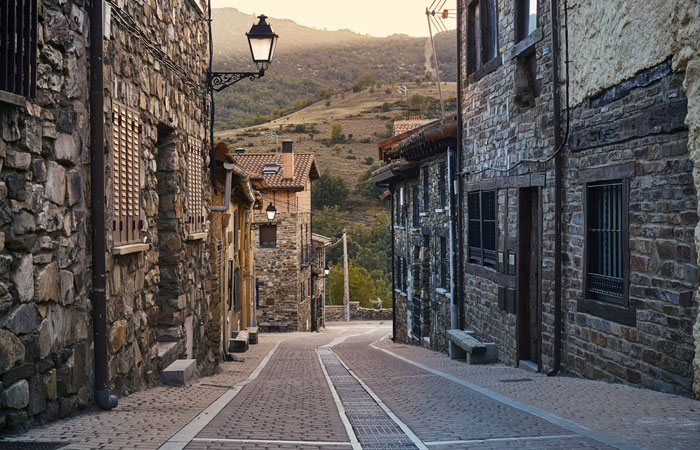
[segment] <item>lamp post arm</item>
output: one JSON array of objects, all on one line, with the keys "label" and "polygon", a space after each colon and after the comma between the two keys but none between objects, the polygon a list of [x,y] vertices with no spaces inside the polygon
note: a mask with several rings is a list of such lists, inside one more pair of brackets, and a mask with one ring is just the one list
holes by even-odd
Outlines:
[{"label": "lamp post arm", "polygon": [[223,90],[232,85],[244,79],[254,80],[262,77],[266,74],[264,69],[260,69],[260,72],[209,72],[208,77],[209,77],[209,81],[208,85],[210,90],[218,92]]}]

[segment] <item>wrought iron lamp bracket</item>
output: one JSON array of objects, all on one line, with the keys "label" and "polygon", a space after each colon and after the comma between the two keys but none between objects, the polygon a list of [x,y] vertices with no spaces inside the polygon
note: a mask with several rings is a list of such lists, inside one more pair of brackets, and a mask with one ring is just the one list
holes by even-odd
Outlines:
[{"label": "wrought iron lamp bracket", "polygon": [[254,80],[263,77],[265,73],[265,69],[262,69],[258,72],[209,72],[209,82],[208,84],[210,89],[217,92],[221,91],[234,84],[244,79]]}]

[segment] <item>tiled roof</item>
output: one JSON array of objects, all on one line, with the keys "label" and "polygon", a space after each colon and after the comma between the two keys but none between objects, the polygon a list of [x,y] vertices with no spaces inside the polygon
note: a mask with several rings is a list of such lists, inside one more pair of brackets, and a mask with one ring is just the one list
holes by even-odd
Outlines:
[{"label": "tiled roof", "polygon": [[282,153],[247,153],[235,155],[236,163],[245,170],[257,174],[262,174],[266,188],[271,189],[304,189],[309,178],[312,180],[319,178],[319,171],[313,154],[294,153],[295,169],[293,179],[287,179],[283,178],[284,169],[275,174],[263,174],[263,169],[266,164],[277,164],[282,166],[283,162]]},{"label": "tiled roof", "polygon": [[420,127],[429,123],[434,120],[403,120],[399,121],[394,121],[394,135],[399,135],[406,132]]}]

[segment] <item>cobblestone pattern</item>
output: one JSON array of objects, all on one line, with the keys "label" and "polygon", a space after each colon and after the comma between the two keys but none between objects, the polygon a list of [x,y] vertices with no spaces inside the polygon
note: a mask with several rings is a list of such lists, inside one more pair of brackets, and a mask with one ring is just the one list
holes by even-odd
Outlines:
[{"label": "cobblestone pattern", "polygon": [[293,334],[283,335],[260,335],[260,343],[251,347],[243,356],[244,361],[222,363],[217,373],[212,376],[199,379],[190,387],[174,387],[160,386],[132,394],[119,399],[119,406],[110,412],[92,409],[81,415],[32,430],[24,434],[13,436],[22,440],[57,441],[69,443],[66,449],[93,449],[97,448],[117,450],[146,449],[157,449],[191,420],[234,385],[244,380],[257,366],[278,340],[294,336]]},{"label": "cobblestone pattern", "polygon": [[238,439],[312,441],[331,442],[350,442],[348,438],[319,363],[315,348],[329,340],[328,334],[311,334],[306,336],[283,342],[258,378],[244,387],[241,391],[221,412],[214,420],[198,434],[197,438],[215,438]]},{"label": "cobblestone pattern", "polygon": [[[486,388],[512,399],[532,406],[572,421],[590,429],[644,448],[664,450],[669,448],[694,450],[700,440],[700,408],[694,400],[625,385],[565,376],[550,377],[498,364],[486,365],[468,365],[461,361],[450,360],[446,355],[411,346],[396,344],[387,339],[376,344],[381,347],[419,363]],[[525,380],[519,382],[508,380]]]},{"label": "cobblestone pattern", "polygon": [[233,448],[237,450],[296,450],[300,449],[307,450],[345,450],[352,449],[351,445],[346,446],[340,445],[326,445],[300,444],[296,443],[292,444],[278,443],[241,443],[219,442],[214,442],[196,441],[189,444],[186,448],[188,450],[229,450]]}]

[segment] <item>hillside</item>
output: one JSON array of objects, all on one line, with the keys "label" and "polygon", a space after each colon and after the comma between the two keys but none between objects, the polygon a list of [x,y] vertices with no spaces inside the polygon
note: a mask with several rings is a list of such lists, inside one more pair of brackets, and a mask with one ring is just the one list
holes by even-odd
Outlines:
[{"label": "hillside", "polygon": [[[280,37],[273,64],[262,80],[242,82],[217,95],[217,129],[231,129],[254,123],[261,123],[299,109],[321,99],[323,88],[351,90],[362,76],[376,84],[393,86],[409,83],[433,68],[428,39],[397,35],[381,38],[358,34],[347,30],[327,31],[301,26],[290,20],[271,18],[268,20]],[[256,70],[251,60],[245,33],[255,21],[254,17],[232,8],[213,9],[214,69],[221,71],[237,71]],[[436,36],[436,42],[443,81],[456,81],[456,40],[454,31]]]},{"label": "hillside", "polygon": [[[366,90],[359,92],[340,93],[289,115],[255,127],[217,132],[217,139],[226,140],[232,149],[238,147],[255,152],[275,151],[283,140],[294,140],[296,152],[310,152],[315,155],[321,171],[329,170],[335,175],[341,175],[350,188],[351,194],[344,209],[351,211],[354,219],[367,222],[381,207],[379,200],[371,200],[354,193],[359,175],[377,162],[377,142],[388,135],[394,120],[403,118],[412,98],[414,102],[424,97],[423,108],[426,118],[438,118],[440,114],[438,89],[435,83],[409,83],[407,96],[401,95],[395,89],[389,93],[384,89]],[[456,83],[443,83],[443,93],[448,105],[448,111],[455,112]],[[330,143],[331,127],[335,124],[340,124],[346,137],[344,142]],[[276,144],[274,137],[260,135],[272,131],[276,132],[280,144]]]}]

